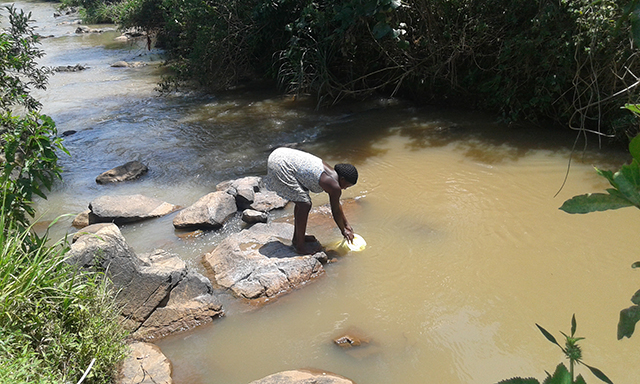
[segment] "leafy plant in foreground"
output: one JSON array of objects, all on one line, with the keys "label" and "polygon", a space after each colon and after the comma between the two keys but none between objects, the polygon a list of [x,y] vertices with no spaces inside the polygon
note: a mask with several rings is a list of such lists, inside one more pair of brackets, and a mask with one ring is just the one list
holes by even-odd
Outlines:
[{"label": "leafy plant in foreground", "polygon": [[[556,368],[553,375],[549,375],[541,384],[587,384],[581,374],[574,378],[574,367],[579,364],[586,366],[597,378],[608,384],[613,384],[611,380],[600,370],[586,364],[582,360],[582,352],[581,348],[577,343],[585,338],[574,336],[577,328],[577,323],[574,315],[571,322],[571,334],[567,335],[561,332],[565,339],[565,347],[561,346],[553,335],[536,323],[538,328],[548,340],[559,347],[570,362],[568,370],[564,364],[560,363]],[[518,377],[502,381],[497,384],[540,384],[540,382],[534,378],[523,378]]]},{"label": "leafy plant in foreground", "polygon": [[[633,158],[632,162],[628,165],[624,165],[616,172],[599,170],[595,168],[597,173],[608,180],[613,188],[607,189],[607,193],[592,193],[576,196],[564,202],[560,209],[568,213],[577,213],[581,214],[598,211],[617,209],[625,207],[635,207],[640,209],[640,134],[632,139],[629,145],[629,151]],[[618,325],[617,338],[630,337],[634,332],[636,323],[640,320],[640,290],[635,293],[631,299],[634,305],[621,311]],[[626,105],[625,107],[640,117],[640,105]],[[632,264],[632,268],[640,268],[640,261]]]},{"label": "leafy plant in foreground", "polygon": [[[17,223],[24,227],[28,226],[28,217],[34,217],[35,211],[31,205],[34,195],[45,198],[44,189],[50,190],[55,179],[60,177],[61,169],[57,163],[57,149],[69,154],[62,144],[62,140],[57,137],[55,124],[51,118],[37,112],[41,104],[29,94],[31,89],[42,89],[46,88],[48,70],[37,65],[36,60],[45,54],[37,48],[38,38],[30,24],[30,14],[25,14],[23,10],[17,11],[12,6],[7,8],[9,14],[10,28],[0,32],[0,188],[3,193],[2,206],[3,212],[10,215]],[[13,114],[17,108],[21,108],[26,112],[23,116]]]},{"label": "leafy plant in foreground", "polygon": [[126,335],[119,322],[119,313],[109,287],[109,282],[102,273],[79,273],[77,269],[65,262],[68,247],[64,239],[48,246],[46,237],[40,238],[30,232],[31,227],[24,230],[0,209],[0,264],[0,347],[0,383],[76,383],[95,357],[95,361],[85,383],[106,383],[115,377],[115,368],[125,353],[124,339]]}]

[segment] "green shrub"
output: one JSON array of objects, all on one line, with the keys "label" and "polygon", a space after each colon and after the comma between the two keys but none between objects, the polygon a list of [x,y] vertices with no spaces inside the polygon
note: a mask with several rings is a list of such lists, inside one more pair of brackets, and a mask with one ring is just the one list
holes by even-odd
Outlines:
[{"label": "green shrub", "polygon": [[[116,364],[122,359],[125,349],[124,339],[126,335],[118,320],[118,312],[104,275],[97,273],[78,273],[77,269],[67,264],[64,256],[67,250],[64,239],[52,245],[47,245],[47,238],[39,238],[18,226],[2,211],[0,226],[5,229],[0,234],[0,324],[4,324],[0,330],[0,371],[12,372],[10,376],[1,375],[5,381],[14,376],[10,382],[29,382],[35,377],[44,382],[55,382],[78,381],[93,359],[96,361],[86,382],[91,383],[102,383],[110,381],[114,376]],[[14,369],[26,363],[29,369]]]}]

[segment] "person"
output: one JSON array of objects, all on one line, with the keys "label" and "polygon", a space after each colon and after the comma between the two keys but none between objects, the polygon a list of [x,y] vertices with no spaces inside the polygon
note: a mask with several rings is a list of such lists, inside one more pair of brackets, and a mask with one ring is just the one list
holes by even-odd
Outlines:
[{"label": "person", "polygon": [[309,192],[319,193],[326,192],[329,196],[332,215],[335,222],[342,234],[350,243],[354,239],[354,233],[342,209],[340,202],[342,191],[356,184],[358,177],[357,169],[351,164],[336,164],[333,168],[317,156],[303,151],[286,147],[281,147],[276,149],[269,155],[267,163],[267,176],[265,180],[266,187],[274,191],[280,196],[295,203],[294,212],[294,232],[292,240],[292,244],[299,254],[312,254],[313,250],[310,243],[318,241],[314,236],[306,235],[306,231],[309,213],[312,206]]}]

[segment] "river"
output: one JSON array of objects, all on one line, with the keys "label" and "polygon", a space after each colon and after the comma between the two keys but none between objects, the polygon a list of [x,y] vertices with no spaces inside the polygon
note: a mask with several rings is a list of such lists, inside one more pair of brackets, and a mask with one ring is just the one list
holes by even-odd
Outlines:
[{"label": "river", "polygon": [[[342,196],[360,199],[361,210],[349,221],[369,243],[364,251],[345,255],[327,267],[324,277],[261,308],[225,299],[226,316],[207,325],[156,341],[173,364],[176,384],[244,384],[282,370],[312,368],[334,372],[362,384],[414,383],[491,384],[513,376],[532,376],[541,380],[564,359],[561,350],[547,341],[536,327],[536,322],[561,340],[560,330],[569,334],[572,314],[576,316],[585,362],[602,370],[617,384],[638,383],[640,333],[630,339],[616,340],[616,327],[620,310],[631,305],[630,298],[640,287],[640,275],[630,265],[640,259],[640,213],[632,208],[582,215],[569,215],[557,209],[563,201],[577,194],[602,191],[609,186],[592,168],[616,169],[629,158],[624,151],[589,149],[574,156],[566,183],[556,197],[564,181],[575,132],[507,126],[486,115],[468,111],[411,106],[396,100],[378,100],[317,112],[313,104],[258,90],[238,90],[207,96],[184,92],[161,98],[154,89],[163,72],[161,52],[147,50],[144,43],[116,43],[117,31],[85,35],[75,34],[71,16],[53,18],[53,3],[23,2],[16,4],[32,12],[40,34],[54,36],[43,40],[43,65],[53,66],[81,64],[89,68],[79,72],[59,72],[51,77],[46,91],[34,93],[62,132],[76,130],[63,141],[71,156],[62,155],[63,177],[46,200],[36,202],[40,221],[47,222],[63,214],[77,214],[100,195],[140,193],[186,207],[224,180],[249,175],[265,175],[269,150],[286,143],[295,143],[332,163],[349,161],[359,167],[360,181]],[[121,228],[124,235],[137,253],[162,248],[181,256],[190,266],[204,272],[199,258],[240,225],[237,219],[223,229],[189,241],[180,240],[174,232],[170,216]],[[139,181],[112,185],[95,184],[97,174],[131,160],[146,162],[151,171]],[[354,328],[371,338],[369,346],[343,351],[331,339]],[[74,232],[67,217],[54,226],[53,237]],[[142,61],[149,65],[136,68],[112,68],[110,64],[119,60]],[[338,230],[318,236],[324,244],[339,240]],[[576,368],[591,384],[599,381],[584,367]],[[324,195],[314,195],[314,206],[328,203]],[[279,216],[291,215],[290,207]]]}]

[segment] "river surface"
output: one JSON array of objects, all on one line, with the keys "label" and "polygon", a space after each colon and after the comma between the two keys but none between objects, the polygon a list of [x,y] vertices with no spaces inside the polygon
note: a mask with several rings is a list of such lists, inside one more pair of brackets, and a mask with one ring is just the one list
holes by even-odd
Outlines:
[{"label": "river surface", "polygon": [[[292,142],[332,163],[351,162],[359,168],[360,182],[343,193],[344,199],[358,198],[360,209],[350,218],[353,228],[369,242],[365,250],[340,257],[321,278],[260,308],[225,298],[226,316],[212,323],[156,342],[173,364],[176,384],[245,384],[281,370],[311,368],[338,373],[360,384],[416,383],[489,384],[514,376],[532,376],[541,380],[565,358],[535,327],[537,322],[561,340],[560,330],[569,334],[572,314],[576,315],[585,362],[604,371],[616,384],[638,383],[640,334],[624,340],[616,340],[617,316],[640,286],[640,275],[630,265],[640,259],[640,212],[632,208],[584,215],[569,215],[557,209],[563,201],[577,194],[604,191],[608,184],[594,172],[593,166],[613,170],[629,159],[627,153],[592,149],[574,156],[565,186],[556,197],[565,177],[575,133],[513,127],[495,122],[494,118],[468,111],[411,107],[399,101],[379,100],[318,112],[312,103],[297,101],[266,91],[238,90],[211,96],[186,93],[162,97],[154,90],[162,74],[160,51],[146,50],[145,43],[115,43],[116,31],[76,36],[73,16],[53,17],[53,4],[24,2],[16,5],[32,12],[40,34],[54,36],[43,40],[43,66],[84,65],[88,70],[53,74],[46,92],[34,92],[61,132],[74,130],[63,142],[72,156],[60,155],[65,174],[46,200],[36,202],[40,220],[46,223],[63,214],[78,214],[98,195],[140,193],[183,206],[190,205],[222,181],[249,175],[265,175],[268,152],[280,145]],[[225,236],[242,226],[237,218],[220,230],[186,242],[175,235],[171,216],[122,227],[123,234],[138,253],[163,248],[178,255],[194,268],[205,273],[199,260]],[[141,160],[151,171],[139,181],[112,185],[97,185],[97,174],[131,160]],[[354,330],[370,337],[370,345],[345,351],[333,344],[333,338]],[[53,237],[74,232],[67,216],[52,228]],[[136,68],[111,68],[110,64],[119,60],[142,61],[149,65]],[[325,245],[339,240],[338,230],[318,234]],[[586,368],[578,368],[590,384],[599,382]],[[324,195],[313,195],[314,206],[328,203]],[[290,207],[277,215],[291,215]]]}]

